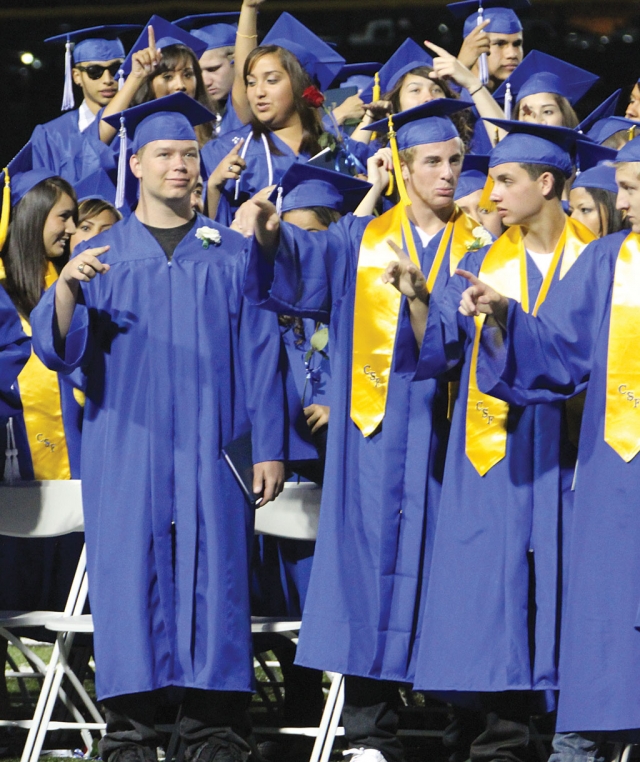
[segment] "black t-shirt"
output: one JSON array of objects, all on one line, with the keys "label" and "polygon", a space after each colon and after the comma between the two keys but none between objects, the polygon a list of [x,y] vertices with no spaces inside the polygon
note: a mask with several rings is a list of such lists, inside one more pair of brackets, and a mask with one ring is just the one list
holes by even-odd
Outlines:
[{"label": "black t-shirt", "polygon": [[178,245],[194,226],[196,221],[196,216],[194,215],[193,219],[182,225],[171,228],[159,228],[150,226],[143,223],[145,227],[154,237],[163,250],[169,261],[171,261],[175,250]]}]

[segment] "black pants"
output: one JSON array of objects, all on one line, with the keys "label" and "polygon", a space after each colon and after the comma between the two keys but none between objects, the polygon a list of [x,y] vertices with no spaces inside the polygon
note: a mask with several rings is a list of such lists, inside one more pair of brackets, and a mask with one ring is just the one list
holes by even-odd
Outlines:
[{"label": "black pants", "polygon": [[527,759],[529,740],[529,717],[532,711],[534,698],[530,692],[510,691],[478,694],[479,712],[456,708],[453,713],[453,720],[445,732],[443,742],[452,752],[450,759],[454,762],[461,762],[469,758],[473,762],[523,762]]},{"label": "black pants", "polygon": [[[209,739],[214,739],[222,745],[233,745],[245,756],[251,751],[246,740],[250,734],[250,722],[248,716],[248,709],[251,697],[249,693],[184,689],[182,697],[182,711],[180,723],[180,735],[186,745],[186,758],[191,758],[197,749]],[[107,724],[106,733],[99,743],[100,756],[106,761],[112,753],[128,748],[135,747],[143,750],[146,758],[155,760],[157,747],[162,739],[155,729],[156,716],[160,708],[177,702],[171,698],[177,694],[171,690],[158,690],[149,692],[124,695],[110,698],[103,702]]]},{"label": "black pants", "polygon": [[398,725],[399,687],[397,683],[352,676],[345,676],[345,701],[342,717],[346,737],[350,748],[371,748],[380,751],[388,762],[400,762],[403,758],[403,747],[397,736]]}]

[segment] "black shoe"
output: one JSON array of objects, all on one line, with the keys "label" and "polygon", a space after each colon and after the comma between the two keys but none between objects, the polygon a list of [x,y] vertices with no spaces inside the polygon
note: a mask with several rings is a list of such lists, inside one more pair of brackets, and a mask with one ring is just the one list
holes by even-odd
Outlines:
[{"label": "black shoe", "polygon": [[246,762],[249,756],[249,752],[244,752],[235,744],[215,738],[211,738],[194,748],[188,748],[185,757],[188,762]]},{"label": "black shoe", "polygon": [[157,762],[157,755],[155,751],[146,746],[131,744],[119,748],[110,753],[106,762]]}]

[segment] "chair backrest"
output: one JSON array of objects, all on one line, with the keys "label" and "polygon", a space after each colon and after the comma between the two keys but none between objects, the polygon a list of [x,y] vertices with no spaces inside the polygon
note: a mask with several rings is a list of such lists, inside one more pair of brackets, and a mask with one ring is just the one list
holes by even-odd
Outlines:
[{"label": "chair backrest", "polygon": [[72,532],[81,532],[84,528],[82,507],[81,484],[80,480],[52,480],[48,481],[24,482],[14,486],[0,486],[0,534],[16,537],[51,537],[63,535]]},{"label": "chair backrest", "polygon": [[322,490],[319,485],[309,482],[298,483],[286,482],[282,493],[272,502],[263,507],[257,508],[255,514],[255,533],[276,536],[291,539],[316,540]]}]

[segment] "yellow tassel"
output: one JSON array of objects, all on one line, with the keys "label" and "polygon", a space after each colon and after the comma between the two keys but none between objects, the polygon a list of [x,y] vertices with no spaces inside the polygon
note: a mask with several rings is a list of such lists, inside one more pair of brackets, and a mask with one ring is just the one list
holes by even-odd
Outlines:
[{"label": "yellow tassel", "polygon": [[389,140],[392,151],[393,163],[395,178],[397,185],[400,199],[404,206],[411,206],[411,201],[408,196],[402,175],[401,166],[395,131],[393,123],[393,116],[391,113],[388,117]]},{"label": "yellow tassel", "polygon": [[2,210],[0,217],[0,251],[2,250],[7,238],[10,216],[11,198],[11,194],[9,172],[8,167],[4,168],[5,181],[3,193]]},{"label": "yellow tassel", "polygon": [[385,193],[385,196],[389,197],[393,195],[395,188],[394,176],[393,173],[389,173],[389,183],[387,187],[387,189]]},{"label": "yellow tassel", "polygon": [[636,125],[633,125],[629,128],[628,133],[628,139],[629,141],[633,140],[636,136],[636,129],[637,129]]},{"label": "yellow tassel", "polygon": [[489,174],[488,176],[478,205],[479,208],[484,210],[488,213],[493,213],[496,209],[495,203],[490,200],[490,197],[495,185],[494,181]]},{"label": "yellow tassel", "polygon": [[381,99],[381,90],[380,83],[379,72],[374,73],[374,83],[372,95],[372,99],[374,102]]}]

